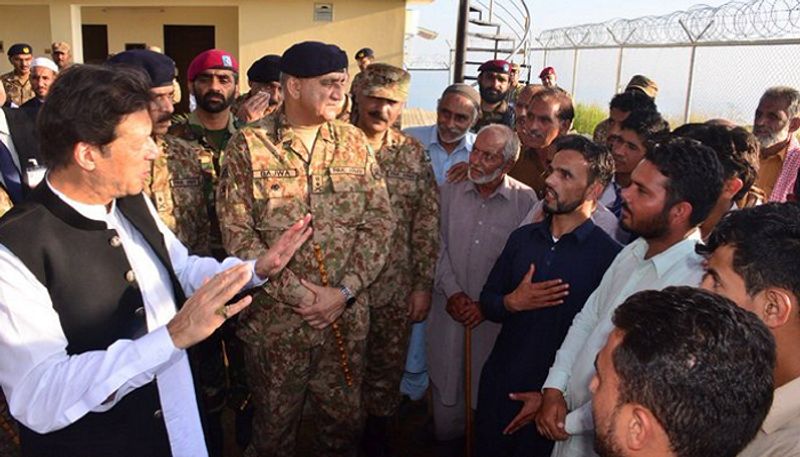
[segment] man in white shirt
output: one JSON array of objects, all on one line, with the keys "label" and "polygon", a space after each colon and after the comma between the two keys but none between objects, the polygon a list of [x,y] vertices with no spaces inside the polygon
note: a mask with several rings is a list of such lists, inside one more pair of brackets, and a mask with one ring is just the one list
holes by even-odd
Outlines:
[{"label": "man in white shirt", "polygon": [[[797,348],[800,341],[800,315],[798,311],[800,292],[800,277],[797,273],[800,269],[800,205],[769,203],[733,212],[723,217],[710,236],[707,245],[697,247],[707,257],[707,267],[702,286],[733,301],[740,307],[757,315],[770,330],[775,340],[777,353],[775,369],[770,381],[774,381],[774,398],[771,408],[753,441],[740,453],[739,457],[800,457],[800,441],[797,437],[800,432],[800,366],[797,355]],[[750,384],[742,380],[739,384],[751,388]]]},{"label": "man in white shirt", "polygon": [[621,223],[625,229],[638,234],[639,238],[620,252],[605,274],[599,286],[588,299],[582,310],[575,318],[544,384],[541,408],[537,408],[538,395],[524,397],[525,406],[511,424],[513,430],[536,417],[537,428],[542,435],[557,441],[552,456],[594,456],[589,383],[595,372],[594,360],[612,328],[611,317],[617,306],[633,293],[648,289],[659,289],[673,285],[699,285],[702,275],[702,260],[693,250],[699,239],[699,231],[695,228],[706,218],[722,189],[722,169],[714,151],[693,141],[675,138],[649,151],[633,172],[631,185],[623,190],[623,206]]},{"label": "man in white shirt", "polygon": [[207,455],[187,349],[206,338],[228,318],[250,305],[251,297],[233,298],[243,288],[256,287],[281,270],[310,233],[309,216],[298,222],[259,259],[247,262],[230,257],[223,262],[192,256],[163,224],[142,189],[158,151],[151,137],[152,122],[147,110],[150,101],[149,84],[142,72],[83,65],[63,75],[54,86],[40,114],[43,156],[50,170],[45,183],[33,191],[26,202],[13,208],[0,222],[0,316],[0,380],[11,414],[19,421],[23,456],[75,457],[92,455],[202,457]]}]

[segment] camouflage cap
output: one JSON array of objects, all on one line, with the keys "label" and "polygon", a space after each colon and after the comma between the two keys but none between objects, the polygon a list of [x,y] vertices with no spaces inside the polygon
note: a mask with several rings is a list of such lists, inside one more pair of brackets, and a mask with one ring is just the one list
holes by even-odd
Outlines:
[{"label": "camouflage cap", "polygon": [[405,102],[408,97],[411,76],[408,72],[400,68],[390,65],[382,63],[377,63],[369,66],[363,72],[364,78],[362,83],[362,92],[364,95],[386,99],[399,102]]},{"label": "camouflage cap", "polygon": [[633,89],[639,90],[647,95],[651,98],[655,99],[659,90],[658,86],[654,81],[647,77],[643,75],[634,75],[626,87],[626,91]]},{"label": "camouflage cap", "polygon": [[51,48],[52,53],[61,52],[67,54],[70,52],[71,48],[69,44],[65,42],[61,41],[57,42],[52,43]]}]

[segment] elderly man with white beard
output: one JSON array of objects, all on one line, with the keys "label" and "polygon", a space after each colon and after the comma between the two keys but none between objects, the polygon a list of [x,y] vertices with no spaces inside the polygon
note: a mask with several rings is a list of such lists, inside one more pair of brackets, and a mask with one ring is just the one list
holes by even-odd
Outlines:
[{"label": "elderly man with white beard", "polygon": [[759,172],[755,185],[767,194],[769,201],[784,202],[788,194],[792,192],[800,165],[800,142],[794,137],[800,126],[800,92],[791,87],[779,86],[767,89],[760,99],[753,122],[753,133],[757,138],[761,146]]},{"label": "elderly man with white beard", "polygon": [[[518,226],[537,199],[533,189],[506,175],[519,155],[519,141],[511,129],[503,125],[495,124],[482,128],[469,155],[468,181],[444,184],[440,189],[441,217],[440,225],[441,249],[435,275],[432,308],[428,319],[427,340],[430,376],[433,387],[433,410],[435,435],[441,446],[437,455],[456,455],[463,450],[461,443],[465,427],[464,370],[465,363],[470,363],[472,370],[472,385],[477,386],[482,366],[489,354],[499,330],[499,325],[485,321],[478,301],[481,290],[495,261],[500,254],[510,233]],[[464,346],[465,328],[472,329],[472,359],[465,362]],[[472,392],[472,406],[477,404],[477,387]]]}]

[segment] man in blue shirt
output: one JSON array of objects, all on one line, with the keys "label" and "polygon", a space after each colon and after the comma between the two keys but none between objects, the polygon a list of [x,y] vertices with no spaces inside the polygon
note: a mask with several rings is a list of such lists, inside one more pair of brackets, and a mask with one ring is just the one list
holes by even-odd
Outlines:
[{"label": "man in blue shirt", "polygon": [[502,253],[494,265],[480,296],[481,307],[486,318],[503,325],[481,376],[476,420],[477,456],[513,456],[549,455],[554,443],[540,436],[532,424],[526,424],[518,434],[506,427],[523,406],[508,395],[512,393],[539,390],[573,319],[597,285],[621,246],[591,221],[591,216],[597,199],[613,174],[613,159],[606,148],[578,135],[568,135],[555,142],[556,155],[548,168],[544,191],[544,207],[547,217],[541,222],[523,226],[511,234]]}]

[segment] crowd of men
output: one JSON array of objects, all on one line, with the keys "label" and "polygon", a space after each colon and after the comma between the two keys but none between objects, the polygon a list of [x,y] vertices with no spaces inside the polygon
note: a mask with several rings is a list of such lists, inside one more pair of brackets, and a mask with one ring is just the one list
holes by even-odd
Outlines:
[{"label": "crowd of men", "polygon": [[54,42],[50,58],[33,56],[31,46],[16,43],[7,53],[14,70],[0,78],[0,317],[1,455],[17,456],[224,456],[232,439],[246,456],[297,456],[300,426],[311,420],[314,456],[397,456],[397,423],[404,395],[417,402],[428,393],[430,441],[416,444],[436,456],[800,456],[800,302],[800,206],[793,202],[798,194],[800,92],[790,87],[768,87],[758,103],[751,132],[722,118],[671,129],[657,108],[658,84],[640,74],[610,100],[609,117],[598,125],[591,139],[571,131],[575,113],[571,94],[558,87],[552,66],[541,71],[542,84],[521,84],[518,64],[494,59],[480,66],[477,89],[459,82],[442,90],[434,125],[398,130],[412,77],[401,68],[379,62],[369,47],[353,54],[361,70],[350,82],[347,55],[337,45],[308,41],[259,59],[246,71],[250,92],[239,95],[240,66],[233,54],[216,48],[199,53],[185,70],[193,111],[176,114],[176,65],[158,50],[130,50],[111,56],[104,65],[71,64],[69,44]]}]

